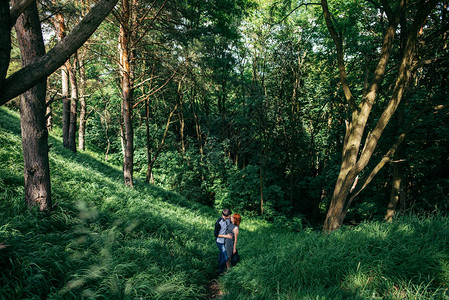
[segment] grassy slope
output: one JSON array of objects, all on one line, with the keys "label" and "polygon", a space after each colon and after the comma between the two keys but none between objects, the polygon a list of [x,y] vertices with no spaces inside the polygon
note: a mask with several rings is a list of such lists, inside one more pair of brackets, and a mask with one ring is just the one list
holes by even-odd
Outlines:
[{"label": "grassy slope", "polygon": [[[5,240],[9,247],[0,250],[0,298],[104,298],[187,299],[207,297],[207,283],[215,276],[216,250],[212,237],[212,227],[217,214],[214,210],[188,201],[176,194],[140,183],[132,190],[123,187],[120,169],[96,159],[89,153],[74,154],[62,148],[60,140],[50,136],[53,200],[58,203],[53,213],[47,216],[25,209],[23,201],[23,170],[20,142],[20,125],[16,115],[0,107],[0,243]],[[412,217],[399,219],[394,224],[369,223],[353,228],[345,228],[329,235],[307,230],[295,234],[260,221],[243,219],[239,241],[242,262],[220,279],[225,299],[449,299],[449,222],[447,217],[436,217],[425,219]]]},{"label": "grassy slope", "polygon": [[347,227],[330,234],[306,230],[299,233],[289,233],[267,227],[264,234],[260,234],[260,228],[247,232],[246,244],[240,253],[245,259],[220,281],[228,292],[227,299],[449,299],[449,221],[447,217],[436,216],[431,218],[423,219],[412,217],[404,217],[392,224],[374,222],[362,224],[356,227]]},{"label": "grassy slope", "polygon": [[47,217],[26,209],[23,199],[23,165],[21,152],[19,119],[15,114],[0,107],[0,241],[9,245],[0,251],[0,297],[11,298],[43,297],[58,298],[81,297],[131,298],[140,297],[155,299],[201,298],[207,294],[208,281],[215,276],[216,250],[211,229],[217,213],[211,209],[186,201],[178,195],[149,185],[139,184],[132,190],[123,187],[120,169],[103,162],[86,153],[73,154],[62,147],[60,140],[50,136],[49,143],[53,144],[50,153],[53,199],[57,205],[53,213]]}]

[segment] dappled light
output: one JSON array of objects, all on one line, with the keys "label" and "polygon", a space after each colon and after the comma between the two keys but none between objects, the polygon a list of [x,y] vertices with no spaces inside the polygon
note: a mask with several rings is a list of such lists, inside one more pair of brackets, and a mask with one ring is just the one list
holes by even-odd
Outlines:
[{"label": "dappled light", "polygon": [[365,1],[352,0],[288,1],[262,0],[101,0],[53,1],[0,0],[0,299],[325,299],[449,299],[449,46],[449,0]]}]

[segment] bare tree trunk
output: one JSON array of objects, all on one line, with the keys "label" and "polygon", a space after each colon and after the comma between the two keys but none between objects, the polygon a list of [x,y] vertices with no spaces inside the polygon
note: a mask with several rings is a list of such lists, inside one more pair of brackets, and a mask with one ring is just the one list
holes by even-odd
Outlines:
[{"label": "bare tree trunk", "polygon": [[76,67],[77,61],[75,53],[75,58],[72,65],[69,64],[69,76],[71,87],[70,115],[69,138],[69,148],[72,152],[76,153],[77,149],[76,148],[76,144],[77,122],[77,117],[78,95],[78,87],[76,75]]},{"label": "bare tree trunk", "polygon": [[145,117],[146,133],[146,137],[147,157],[147,165],[146,182],[149,183],[154,183],[153,177],[152,168],[150,167],[152,159],[151,151],[150,134],[150,126],[149,122],[150,116],[149,98],[145,100]]},{"label": "bare tree trunk", "polygon": [[400,194],[402,179],[402,177],[400,173],[399,166],[395,162],[393,165],[393,171],[392,188],[390,194],[390,198],[387,211],[385,218],[386,222],[392,222],[393,218],[395,214],[395,210],[400,198]]},{"label": "bare tree trunk", "polygon": [[132,112],[132,101],[133,87],[131,75],[131,55],[129,47],[131,43],[130,38],[130,29],[129,22],[131,14],[130,8],[128,0],[123,0],[123,8],[121,17],[119,42],[121,69],[122,105],[123,123],[124,160],[123,169],[125,185],[133,188],[133,135]]},{"label": "bare tree trunk", "polygon": [[[67,61],[61,68],[61,77],[63,109],[63,113],[62,117],[63,123],[63,147],[70,149],[70,137],[69,133],[70,127],[70,113],[71,101],[69,95],[69,69],[70,65]],[[53,21],[57,34],[59,41],[61,41],[66,35],[66,29],[64,16],[60,13],[57,13],[54,18]]]},{"label": "bare tree trunk", "polygon": [[[86,121],[87,123],[86,116],[87,112],[86,93],[86,71],[85,67],[86,61],[86,56],[88,52],[88,47],[89,41],[86,41],[78,58],[79,66],[79,80],[80,78],[79,87],[79,99],[80,105],[79,124],[78,145],[78,149],[85,151],[85,141]],[[82,8],[82,16],[83,18],[87,15],[88,11],[88,4],[86,0],[81,0]]]},{"label": "bare tree trunk", "polygon": [[[24,93],[21,97],[21,118],[22,142],[24,161],[25,200],[29,206],[38,206],[40,211],[48,210],[52,208],[50,175],[48,153],[48,134],[45,121],[46,109],[46,79],[42,79],[37,85]],[[36,2],[33,2],[23,13],[18,19],[15,26],[19,46],[22,58],[22,65],[25,66],[37,60],[45,54],[45,50]],[[13,0],[14,5],[19,0]]]},{"label": "bare tree trunk", "polygon": [[79,121],[78,144],[78,148],[83,151],[85,150],[85,142],[86,122],[86,114],[87,106],[85,96],[85,91],[86,93],[85,86],[86,82],[85,77],[85,72],[84,65],[85,61],[81,59],[80,64],[80,73],[79,96],[80,108]]}]

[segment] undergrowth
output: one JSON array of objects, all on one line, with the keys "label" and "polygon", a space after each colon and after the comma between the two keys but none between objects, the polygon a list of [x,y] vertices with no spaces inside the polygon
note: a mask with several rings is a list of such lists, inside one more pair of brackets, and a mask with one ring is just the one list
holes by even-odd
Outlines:
[{"label": "undergrowth", "polygon": [[74,154],[63,148],[59,139],[50,136],[50,162],[54,208],[49,215],[27,209],[23,199],[23,166],[20,137],[20,127],[17,115],[0,107],[0,243],[4,248],[0,249],[0,298],[12,299],[35,298],[65,299],[70,298],[96,298],[119,299],[133,298],[156,299],[169,299],[204,298],[207,294],[208,282],[215,277],[216,249],[211,228],[217,215],[214,210],[184,199],[177,194],[137,182],[134,189],[124,188],[120,168],[96,159],[92,153],[86,152]]},{"label": "undergrowth", "polygon": [[225,299],[449,299],[449,221],[447,217],[437,216],[427,219],[412,216],[399,218],[392,224],[377,222],[364,223],[356,227],[347,227],[329,234],[308,230],[297,233],[291,233],[268,227],[263,232],[257,230],[246,232],[245,245],[238,250],[243,261],[222,279],[221,283],[226,292]]},{"label": "undergrowth", "polygon": [[[215,210],[188,200],[175,193],[137,181],[134,190],[124,187],[120,167],[105,163],[88,151],[75,154],[63,148],[60,138],[50,136],[50,156],[54,210],[46,215],[26,207],[23,198],[23,166],[18,115],[4,108],[0,108],[0,299],[98,299],[207,299],[209,282],[215,278],[217,251],[212,234],[213,223],[218,215]],[[347,227],[329,234],[311,230],[289,224],[281,228],[260,220],[243,218],[239,239],[239,251],[242,261],[219,279],[224,299],[449,299],[449,218],[441,216],[421,218],[411,216],[397,219],[391,224],[376,222],[364,223],[356,227]]]}]

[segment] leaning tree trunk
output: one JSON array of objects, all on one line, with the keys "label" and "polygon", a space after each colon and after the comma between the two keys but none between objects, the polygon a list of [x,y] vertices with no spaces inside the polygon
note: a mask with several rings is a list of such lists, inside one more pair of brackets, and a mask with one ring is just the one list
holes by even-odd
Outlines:
[{"label": "leaning tree trunk", "polygon": [[[342,35],[337,32],[331,17],[326,0],[321,0],[325,20],[331,36],[336,46],[338,67],[342,88],[346,99],[352,111],[352,120],[347,123],[340,170],[324,225],[324,231],[330,231],[340,228],[348,210],[355,196],[349,197],[355,179],[367,165],[371,158],[382,134],[399,104],[407,87],[411,71],[411,65],[420,29],[426,18],[435,7],[439,0],[431,0],[425,3],[420,3],[413,23],[408,33],[406,44],[393,91],[390,99],[373,130],[367,134],[363,149],[359,152],[366,123],[376,99],[378,90],[385,72],[387,63],[392,49],[392,44],[399,21],[405,10],[405,1],[401,1],[394,16],[391,11],[386,11],[390,22],[385,34],[379,60],[374,73],[373,79],[368,91],[359,105],[356,104],[350,90],[346,74],[344,59]],[[368,177],[367,182],[372,179]]]},{"label": "leaning tree trunk", "polygon": [[[41,211],[51,209],[52,204],[51,199],[51,192],[50,175],[48,153],[48,135],[45,118],[46,112],[46,104],[45,100],[46,92],[46,79],[42,79],[38,84],[21,95],[21,118],[22,140],[24,163],[25,199],[29,206],[38,206]],[[44,42],[43,41],[38,12],[36,3],[34,1],[18,19],[15,27],[17,34],[17,38],[22,58],[22,64],[25,66],[33,62],[45,54]],[[18,0],[14,0],[13,3],[18,2]]]}]

